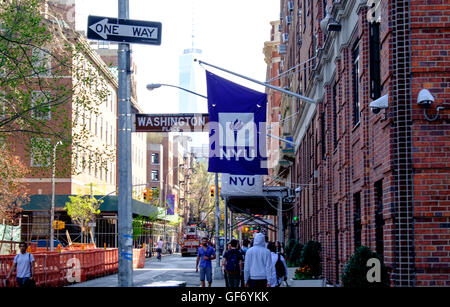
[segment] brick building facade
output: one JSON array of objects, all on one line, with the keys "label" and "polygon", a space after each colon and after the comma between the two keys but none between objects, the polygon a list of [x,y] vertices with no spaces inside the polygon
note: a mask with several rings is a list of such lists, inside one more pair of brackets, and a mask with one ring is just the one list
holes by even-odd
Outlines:
[{"label": "brick building facade", "polygon": [[[450,7],[447,1],[411,1],[380,1],[378,22],[369,23],[367,1],[288,1],[280,0],[281,44],[285,44],[286,53],[281,56],[281,72],[290,72],[283,76],[281,86],[315,99],[317,103],[313,105],[283,95],[281,106],[281,119],[293,116],[293,120],[283,122],[280,133],[291,133],[296,143],[294,162],[289,164],[288,172],[278,168],[279,183],[302,188],[296,195],[296,207],[285,217],[289,222],[294,215],[300,219],[298,225],[288,224],[288,236],[299,239],[303,243],[311,239],[322,243],[323,276],[331,284],[339,284],[344,265],[358,246],[365,245],[380,255],[389,268],[392,286],[419,286],[450,285],[450,239],[449,158],[448,148],[449,136],[448,113],[450,65],[448,33],[449,20],[445,13]],[[417,104],[418,94],[421,89],[428,89],[434,97],[434,103],[426,110]],[[388,98],[388,107],[375,115],[369,106],[371,102],[382,97]],[[321,24],[328,12],[332,18],[329,22],[341,25],[339,31],[322,31]],[[442,107],[438,118],[432,122],[438,107]]]}]

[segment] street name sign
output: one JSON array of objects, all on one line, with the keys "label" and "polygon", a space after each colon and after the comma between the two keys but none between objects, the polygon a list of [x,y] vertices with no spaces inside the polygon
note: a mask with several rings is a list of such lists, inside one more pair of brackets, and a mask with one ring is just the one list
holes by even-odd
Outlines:
[{"label": "street name sign", "polygon": [[137,20],[124,19],[96,16],[88,16],[88,24],[87,35],[88,39],[97,40],[104,40],[125,43],[149,44],[154,45],[161,45],[161,36],[162,24],[159,22],[141,21]]},{"label": "street name sign", "polygon": [[203,131],[206,125],[209,121],[209,117],[208,113],[198,113],[176,114],[141,114],[133,114],[133,132],[166,132],[175,131],[194,132]]}]

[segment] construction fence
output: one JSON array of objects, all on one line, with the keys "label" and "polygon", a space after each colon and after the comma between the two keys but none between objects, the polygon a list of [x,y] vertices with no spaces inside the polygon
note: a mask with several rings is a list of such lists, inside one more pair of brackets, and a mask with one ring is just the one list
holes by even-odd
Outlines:
[{"label": "construction fence", "polygon": [[[32,252],[35,260],[34,274],[34,278],[38,287],[60,287],[75,283],[116,273],[118,269],[118,249],[94,249],[90,250],[51,252]],[[15,271],[6,282],[6,278],[11,269],[15,255],[0,255],[0,287],[16,287]]]},{"label": "construction fence", "polygon": [[[63,246],[68,246],[72,243],[92,243],[99,248],[118,248],[118,227],[117,216],[104,216],[97,218],[90,228],[83,233],[80,226],[72,223],[68,217],[62,216],[56,216],[54,220],[61,220],[65,222],[65,229],[54,229],[54,239]],[[169,253],[178,252],[180,248],[178,240],[176,228],[174,226],[166,225],[162,222],[153,222],[134,219],[133,224],[133,248],[143,248],[145,245],[146,257],[150,257],[156,254],[156,243],[161,238],[165,243],[163,253]],[[40,240],[49,246],[50,228],[50,221],[48,212],[34,212],[32,218],[22,219],[21,223],[21,240],[28,242],[36,242]]]}]

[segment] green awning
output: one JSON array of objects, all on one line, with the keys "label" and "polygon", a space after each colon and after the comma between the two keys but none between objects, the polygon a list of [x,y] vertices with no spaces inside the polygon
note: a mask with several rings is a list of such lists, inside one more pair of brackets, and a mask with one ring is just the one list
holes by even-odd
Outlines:
[{"label": "green awning", "polygon": [[[22,206],[24,211],[49,211],[51,208],[51,195],[31,195],[29,203]],[[157,216],[159,211],[161,208],[142,202],[132,199],[132,214],[139,215],[147,217],[152,217]],[[118,196],[109,196],[95,195],[94,197],[98,199],[102,198],[103,202],[100,207],[101,212],[118,212]],[[66,202],[70,202],[69,196],[76,196],[74,195],[55,195],[55,210],[62,210],[65,206]]]}]

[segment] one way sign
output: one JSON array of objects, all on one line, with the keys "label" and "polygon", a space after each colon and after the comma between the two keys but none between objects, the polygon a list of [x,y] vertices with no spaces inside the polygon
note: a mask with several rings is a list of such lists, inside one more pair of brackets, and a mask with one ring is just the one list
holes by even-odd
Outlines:
[{"label": "one way sign", "polygon": [[139,21],[137,20],[121,19],[108,17],[92,16],[88,16],[88,26],[87,35],[88,39],[112,41],[124,43],[135,43],[157,45],[161,45],[161,34],[162,24],[158,22]]}]

